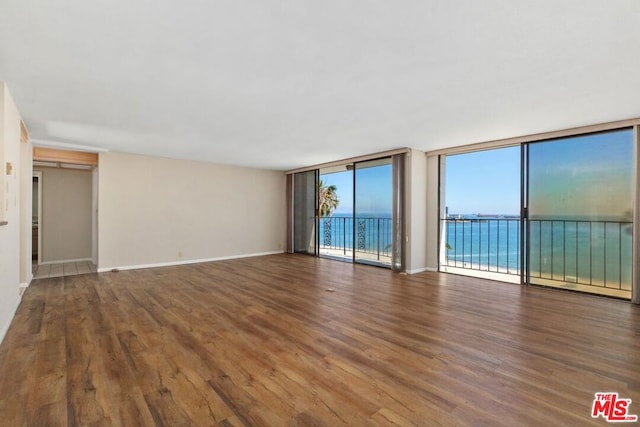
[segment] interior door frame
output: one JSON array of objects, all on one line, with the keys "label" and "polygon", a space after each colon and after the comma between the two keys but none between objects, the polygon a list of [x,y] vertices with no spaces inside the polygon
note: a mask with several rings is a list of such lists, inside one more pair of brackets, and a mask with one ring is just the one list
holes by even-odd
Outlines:
[{"label": "interior door frame", "polygon": [[91,245],[92,249],[92,261],[97,268],[99,262],[99,243],[98,239],[99,235],[99,173],[98,166],[95,166],[91,172],[92,174],[92,229]]},{"label": "interior door frame", "polygon": [[[39,266],[41,264],[42,256],[42,200],[43,196],[42,192],[43,182],[43,175],[42,171],[33,171],[33,177],[38,179],[37,189],[38,207],[37,217],[38,215],[38,230],[37,228],[38,235],[37,262]],[[33,229],[33,227],[30,228]]]}]

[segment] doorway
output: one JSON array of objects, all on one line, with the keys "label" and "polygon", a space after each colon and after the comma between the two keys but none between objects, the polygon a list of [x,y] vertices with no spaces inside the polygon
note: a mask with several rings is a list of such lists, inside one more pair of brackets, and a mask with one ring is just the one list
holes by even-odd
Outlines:
[{"label": "doorway", "polygon": [[96,244],[97,240],[97,154],[48,149],[35,147],[33,157],[33,190],[32,211],[33,275],[35,279],[97,272]]}]

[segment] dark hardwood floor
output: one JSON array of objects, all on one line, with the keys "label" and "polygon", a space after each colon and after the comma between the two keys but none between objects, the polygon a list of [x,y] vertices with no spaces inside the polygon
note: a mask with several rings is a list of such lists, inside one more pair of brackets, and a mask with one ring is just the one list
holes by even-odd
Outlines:
[{"label": "dark hardwood floor", "polygon": [[632,400],[630,414],[640,414],[640,307],[618,300],[434,273],[404,276],[383,269],[297,255],[272,256],[166,268],[83,275],[36,280],[30,285],[4,342],[0,346],[0,424],[9,426],[106,425],[222,425],[473,425],[606,425],[605,420],[590,418],[594,393],[612,391]]}]

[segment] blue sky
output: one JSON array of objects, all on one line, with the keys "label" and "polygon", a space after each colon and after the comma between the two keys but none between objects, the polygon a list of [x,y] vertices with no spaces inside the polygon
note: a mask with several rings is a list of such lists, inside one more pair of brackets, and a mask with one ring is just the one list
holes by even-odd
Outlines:
[{"label": "blue sky", "polygon": [[[377,214],[390,214],[392,207],[392,165],[383,165],[381,166],[358,169],[356,173],[357,185],[357,208],[358,214],[372,213]],[[335,213],[353,215],[353,171],[345,171],[328,174],[321,174],[320,177],[325,185],[335,185],[337,186],[340,203]]]},{"label": "blue sky", "polygon": [[[530,212],[532,216],[587,216],[593,218],[618,218],[631,209],[633,161],[632,154],[632,131],[624,130],[530,144]],[[520,146],[511,147],[447,156],[445,160],[445,202],[450,214],[504,214],[517,215],[520,211]],[[391,165],[357,169],[357,209],[359,213],[390,213],[392,201]],[[320,175],[326,185],[337,185],[340,202],[336,214],[353,214],[353,171]]]},{"label": "blue sky", "polygon": [[446,185],[445,206],[449,207],[449,214],[520,214],[520,146],[450,156],[446,157],[445,181]]},{"label": "blue sky", "polygon": [[542,217],[546,216],[561,217],[566,216],[605,220],[618,220],[630,214],[632,209],[633,189],[633,134],[631,130],[623,130],[538,143],[530,145],[530,213],[532,217]]},{"label": "blue sky", "polygon": [[[632,191],[633,161],[633,135],[630,129],[548,141],[529,144],[529,204],[531,217],[582,217],[598,219],[620,219],[630,212],[633,195]],[[447,156],[445,162],[445,206],[449,207],[449,214],[518,214],[520,210],[520,146]]]}]

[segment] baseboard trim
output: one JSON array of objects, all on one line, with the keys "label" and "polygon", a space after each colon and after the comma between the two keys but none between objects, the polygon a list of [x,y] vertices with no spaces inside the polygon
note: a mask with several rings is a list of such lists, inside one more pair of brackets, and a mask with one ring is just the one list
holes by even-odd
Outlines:
[{"label": "baseboard trim", "polygon": [[[21,302],[22,298],[22,292],[20,292],[12,311],[10,312],[12,313],[10,318],[5,325],[4,324],[2,328],[0,331],[0,343],[2,343],[5,337],[7,332],[13,321],[18,308]],[[22,284],[19,286],[22,287]]]},{"label": "baseboard trim", "polygon": [[20,288],[25,288],[29,287],[34,278],[34,277],[33,273],[30,273],[27,277],[27,278],[26,282],[18,284]]},{"label": "baseboard trim", "polygon": [[153,268],[165,267],[200,263],[220,261],[245,258],[281,254],[285,252],[282,250],[278,251],[266,252],[247,254],[201,259],[177,261],[158,263],[123,266],[105,267],[97,268],[99,273],[112,271],[115,270],[129,270]]},{"label": "baseboard trim", "polygon": [[89,262],[93,262],[92,258],[82,258],[78,259],[61,260],[57,261],[48,261],[40,262],[39,265],[48,265],[61,264],[73,262],[84,262],[88,261]]},{"label": "baseboard trim", "polygon": [[26,283],[20,283],[19,286],[19,292],[20,296],[22,296],[27,288],[28,288],[32,280],[33,276],[32,276],[28,279],[30,280]]},{"label": "baseboard trim", "polygon": [[408,274],[415,274],[423,272],[438,272],[438,270],[437,268],[427,267],[423,267],[421,268],[414,269],[408,270],[405,272]]}]

